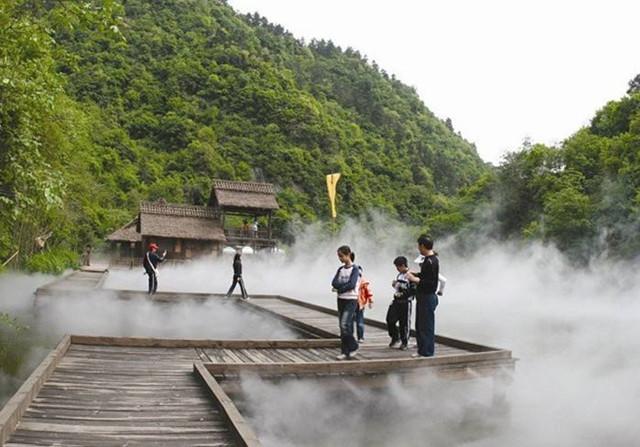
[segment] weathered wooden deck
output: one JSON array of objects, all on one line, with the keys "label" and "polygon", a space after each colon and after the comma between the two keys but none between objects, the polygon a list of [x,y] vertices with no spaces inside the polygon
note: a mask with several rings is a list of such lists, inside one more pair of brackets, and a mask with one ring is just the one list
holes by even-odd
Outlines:
[{"label": "weathered wooden deck", "polygon": [[83,267],[82,269],[75,271],[63,276],[59,279],[43,286],[36,290],[36,294],[53,294],[51,295],[76,291],[97,290],[101,288],[108,274],[106,269],[99,268]]},{"label": "weathered wooden deck", "polygon": [[[307,338],[291,340],[179,340],[123,337],[67,336],[37,369],[0,413],[0,442],[13,447],[39,445],[76,445],[81,446],[132,445],[259,445],[259,441],[231,399],[240,393],[239,379],[247,373],[273,380],[288,378],[311,378],[329,381],[339,387],[342,380],[356,381],[359,386],[384,386],[389,373],[398,376],[407,384],[417,383],[428,372],[451,379],[471,379],[479,377],[505,378],[513,370],[515,361],[509,351],[440,336],[436,338],[436,356],[429,358],[412,358],[413,349],[402,351],[388,347],[389,338],[384,323],[366,318],[365,341],[361,346],[357,360],[335,361],[340,345],[336,310],[280,296],[256,296],[248,300],[235,300],[238,306],[284,322]],[[39,289],[39,296],[55,298],[57,290],[71,292],[99,290],[103,277],[97,272],[76,272],[51,286]],[[224,299],[221,295],[167,293],[152,298],[173,301],[188,298],[200,300]],[[123,299],[149,299],[144,293],[132,291],[110,291]]]},{"label": "weathered wooden deck", "polygon": [[183,446],[189,445],[208,446],[257,445],[257,439],[228,398],[205,369],[194,370],[194,363],[199,360],[198,342],[168,340],[156,346],[149,346],[149,338],[142,341],[120,339],[120,343],[109,338],[89,338],[66,336],[58,346],[42,363],[0,412],[0,444],[13,447],[43,445],[87,446],[140,445]]}]

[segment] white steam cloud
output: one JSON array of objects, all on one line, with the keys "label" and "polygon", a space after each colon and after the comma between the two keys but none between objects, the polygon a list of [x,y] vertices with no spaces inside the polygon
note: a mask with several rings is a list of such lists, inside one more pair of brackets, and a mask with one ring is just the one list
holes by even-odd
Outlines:
[{"label": "white steam cloud", "polygon": [[[639,444],[640,430],[636,415],[640,402],[640,277],[637,263],[594,259],[585,269],[572,266],[552,247],[535,244],[526,247],[488,242],[473,254],[457,255],[451,242],[436,241],[442,272],[449,280],[436,314],[436,330],[439,334],[512,350],[519,360],[509,395],[511,410],[509,418],[485,411],[490,397],[487,383],[446,382],[425,376],[424,387],[408,390],[392,377],[387,388],[377,391],[354,387],[350,393],[337,395],[318,384],[305,381],[272,384],[255,379],[243,380],[242,407],[267,445],[405,445],[532,446],[549,445],[626,446]],[[365,221],[350,221],[338,235],[327,235],[319,225],[306,228],[285,255],[267,257],[243,255],[244,275],[249,294],[280,294],[334,308],[335,300],[329,284],[338,264],[335,252],[339,245],[350,244],[373,287],[375,304],[368,316],[383,320],[390,298],[395,256],[404,255],[411,261],[416,257],[415,234],[402,225],[379,216]],[[229,317],[236,312],[214,304],[171,306],[165,309],[146,303],[106,301],[73,303],[77,316],[63,306],[47,312],[46,325],[55,332],[94,329],[129,335],[190,336],[201,338],[251,338],[253,323],[242,313],[235,322]],[[225,293],[232,279],[231,257],[224,257],[176,267],[162,266],[159,290]],[[141,268],[112,272],[105,287],[145,290],[147,284]],[[269,321],[264,329],[269,337],[288,336]],[[92,314],[91,323],[80,320]],[[119,322],[114,327],[102,319]]]}]

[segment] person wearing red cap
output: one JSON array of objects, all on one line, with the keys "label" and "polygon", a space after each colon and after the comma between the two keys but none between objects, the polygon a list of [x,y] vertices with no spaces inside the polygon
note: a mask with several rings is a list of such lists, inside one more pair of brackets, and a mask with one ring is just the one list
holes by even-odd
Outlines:
[{"label": "person wearing red cap", "polygon": [[155,294],[158,286],[158,268],[157,270],[158,263],[164,262],[166,255],[166,249],[160,257],[157,253],[159,246],[155,243],[151,243],[143,261],[143,265],[147,275],[148,275],[148,294]]}]

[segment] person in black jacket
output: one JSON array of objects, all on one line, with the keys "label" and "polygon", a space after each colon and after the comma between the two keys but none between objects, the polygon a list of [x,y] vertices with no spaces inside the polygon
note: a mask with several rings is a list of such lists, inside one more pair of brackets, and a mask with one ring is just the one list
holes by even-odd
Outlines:
[{"label": "person in black jacket", "polygon": [[155,243],[151,243],[143,261],[143,266],[148,276],[148,294],[155,294],[158,286],[158,270],[157,265],[165,260],[166,249],[160,257],[157,253],[159,246]]},{"label": "person in black jacket", "polygon": [[386,317],[387,326],[391,341],[388,347],[395,348],[400,344],[400,350],[407,350],[410,330],[410,325],[412,301],[415,295],[416,289],[415,285],[407,280],[407,275],[409,271],[407,258],[403,256],[399,256],[393,261],[398,273],[392,284],[394,291],[393,299],[389,307]]},{"label": "person in black jacket", "polygon": [[422,356],[427,357],[433,356],[435,352],[435,310],[438,304],[438,298],[437,294],[439,271],[439,260],[433,249],[433,241],[428,235],[421,235],[418,239],[418,248],[420,253],[424,256],[424,260],[421,265],[421,271],[418,273],[407,273],[407,279],[411,282],[417,284],[416,293],[416,336],[418,351],[413,357],[418,357]]},{"label": "person in black jacket", "polygon": [[231,296],[237,284],[239,284],[241,289],[242,297],[243,299],[247,299],[248,297],[242,276],[242,271],[241,254],[237,252],[234,257],[233,264],[233,268],[234,272],[232,284],[227,293],[226,296],[227,297]]}]

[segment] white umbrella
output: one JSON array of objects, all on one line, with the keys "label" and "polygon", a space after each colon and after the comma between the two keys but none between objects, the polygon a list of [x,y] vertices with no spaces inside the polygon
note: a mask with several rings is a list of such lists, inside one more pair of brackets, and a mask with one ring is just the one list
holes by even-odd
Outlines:
[{"label": "white umbrella", "polygon": [[232,247],[228,246],[222,250],[223,254],[234,254],[236,253],[236,249]]},{"label": "white umbrella", "polygon": [[243,246],[241,252],[243,254],[254,254],[254,250],[252,247],[248,246]]}]

